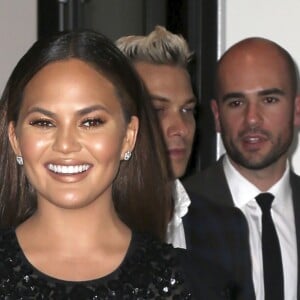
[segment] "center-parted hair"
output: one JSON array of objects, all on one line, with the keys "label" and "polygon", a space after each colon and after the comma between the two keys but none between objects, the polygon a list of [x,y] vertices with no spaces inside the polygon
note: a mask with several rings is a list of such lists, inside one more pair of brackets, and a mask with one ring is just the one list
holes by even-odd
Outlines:
[{"label": "center-parted hair", "polygon": [[189,48],[185,39],[180,35],[174,34],[167,30],[161,26],[156,26],[154,30],[148,35],[144,36],[132,35],[119,38],[116,42],[117,47],[131,60],[134,62],[140,61],[157,64],[163,64],[174,65],[186,68],[193,55]]},{"label": "center-parted hair", "polygon": [[163,240],[170,214],[172,210],[170,170],[166,163],[168,159],[166,150],[155,112],[152,107],[150,98],[141,80],[127,59],[111,40],[100,34],[92,31],[65,32],[58,35],[37,41],[20,60],[13,71],[4,90],[0,103],[0,198],[0,227],[16,226],[33,214],[37,206],[37,199],[35,190],[28,180],[22,166],[17,165],[16,158],[8,139],[8,124],[13,121],[16,126],[23,100],[23,93],[28,83],[42,68],[54,62],[72,59],[78,59],[86,63],[112,82],[117,92],[125,119],[128,124],[133,114],[139,118],[139,129],[135,147],[130,160],[121,162],[118,174],[113,183],[113,200],[117,211],[120,217],[131,229],[148,232]]}]

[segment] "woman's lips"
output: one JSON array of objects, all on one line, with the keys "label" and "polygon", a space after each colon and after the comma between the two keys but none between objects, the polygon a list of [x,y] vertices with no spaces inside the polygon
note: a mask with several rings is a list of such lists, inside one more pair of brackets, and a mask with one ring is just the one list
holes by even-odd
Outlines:
[{"label": "woman's lips", "polygon": [[88,176],[89,172],[92,168],[92,165],[87,163],[77,164],[59,164],[49,163],[45,165],[51,177],[56,180],[62,182],[67,183],[71,183],[78,182],[82,180],[87,176]]}]

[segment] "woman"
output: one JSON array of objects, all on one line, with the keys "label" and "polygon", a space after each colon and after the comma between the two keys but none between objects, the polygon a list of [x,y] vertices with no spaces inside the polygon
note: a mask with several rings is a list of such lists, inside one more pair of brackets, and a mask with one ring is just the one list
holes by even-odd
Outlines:
[{"label": "woman", "polygon": [[[0,177],[3,181],[0,197],[2,227],[9,227],[0,233],[0,295],[12,299],[174,299],[222,299],[219,292],[229,293],[227,282],[218,271],[214,273],[202,264],[200,269],[190,267],[189,258],[183,253],[159,242],[163,240],[172,209],[166,153],[149,100],[138,78],[126,59],[108,39],[97,33],[87,31],[68,33],[36,42],[18,63],[7,84],[0,105],[1,154]],[[210,276],[214,278],[215,291],[208,291]],[[194,283],[197,277],[199,292]],[[217,291],[218,296],[207,296]]]}]

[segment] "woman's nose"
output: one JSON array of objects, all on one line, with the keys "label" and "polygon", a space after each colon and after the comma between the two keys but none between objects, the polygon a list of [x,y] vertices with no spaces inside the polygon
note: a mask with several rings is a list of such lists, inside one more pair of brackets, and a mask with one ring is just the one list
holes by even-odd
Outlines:
[{"label": "woman's nose", "polygon": [[56,133],[55,140],[53,144],[53,150],[59,152],[66,153],[77,152],[81,150],[81,145],[78,139],[78,134],[75,128],[73,128],[67,127],[69,128],[58,128],[57,132]]}]

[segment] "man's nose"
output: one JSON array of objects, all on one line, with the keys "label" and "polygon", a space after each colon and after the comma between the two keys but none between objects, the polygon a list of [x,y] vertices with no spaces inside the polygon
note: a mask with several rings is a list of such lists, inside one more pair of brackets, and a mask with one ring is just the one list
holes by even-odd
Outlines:
[{"label": "man's nose", "polygon": [[187,122],[184,117],[180,113],[176,113],[175,115],[174,113],[170,119],[169,125],[167,131],[168,135],[171,136],[176,135],[183,136],[187,135],[188,131],[188,126]]},{"label": "man's nose", "polygon": [[246,108],[245,113],[245,117],[247,124],[249,124],[251,126],[255,126],[261,122],[262,120],[262,113],[261,109],[257,103],[249,103]]}]

